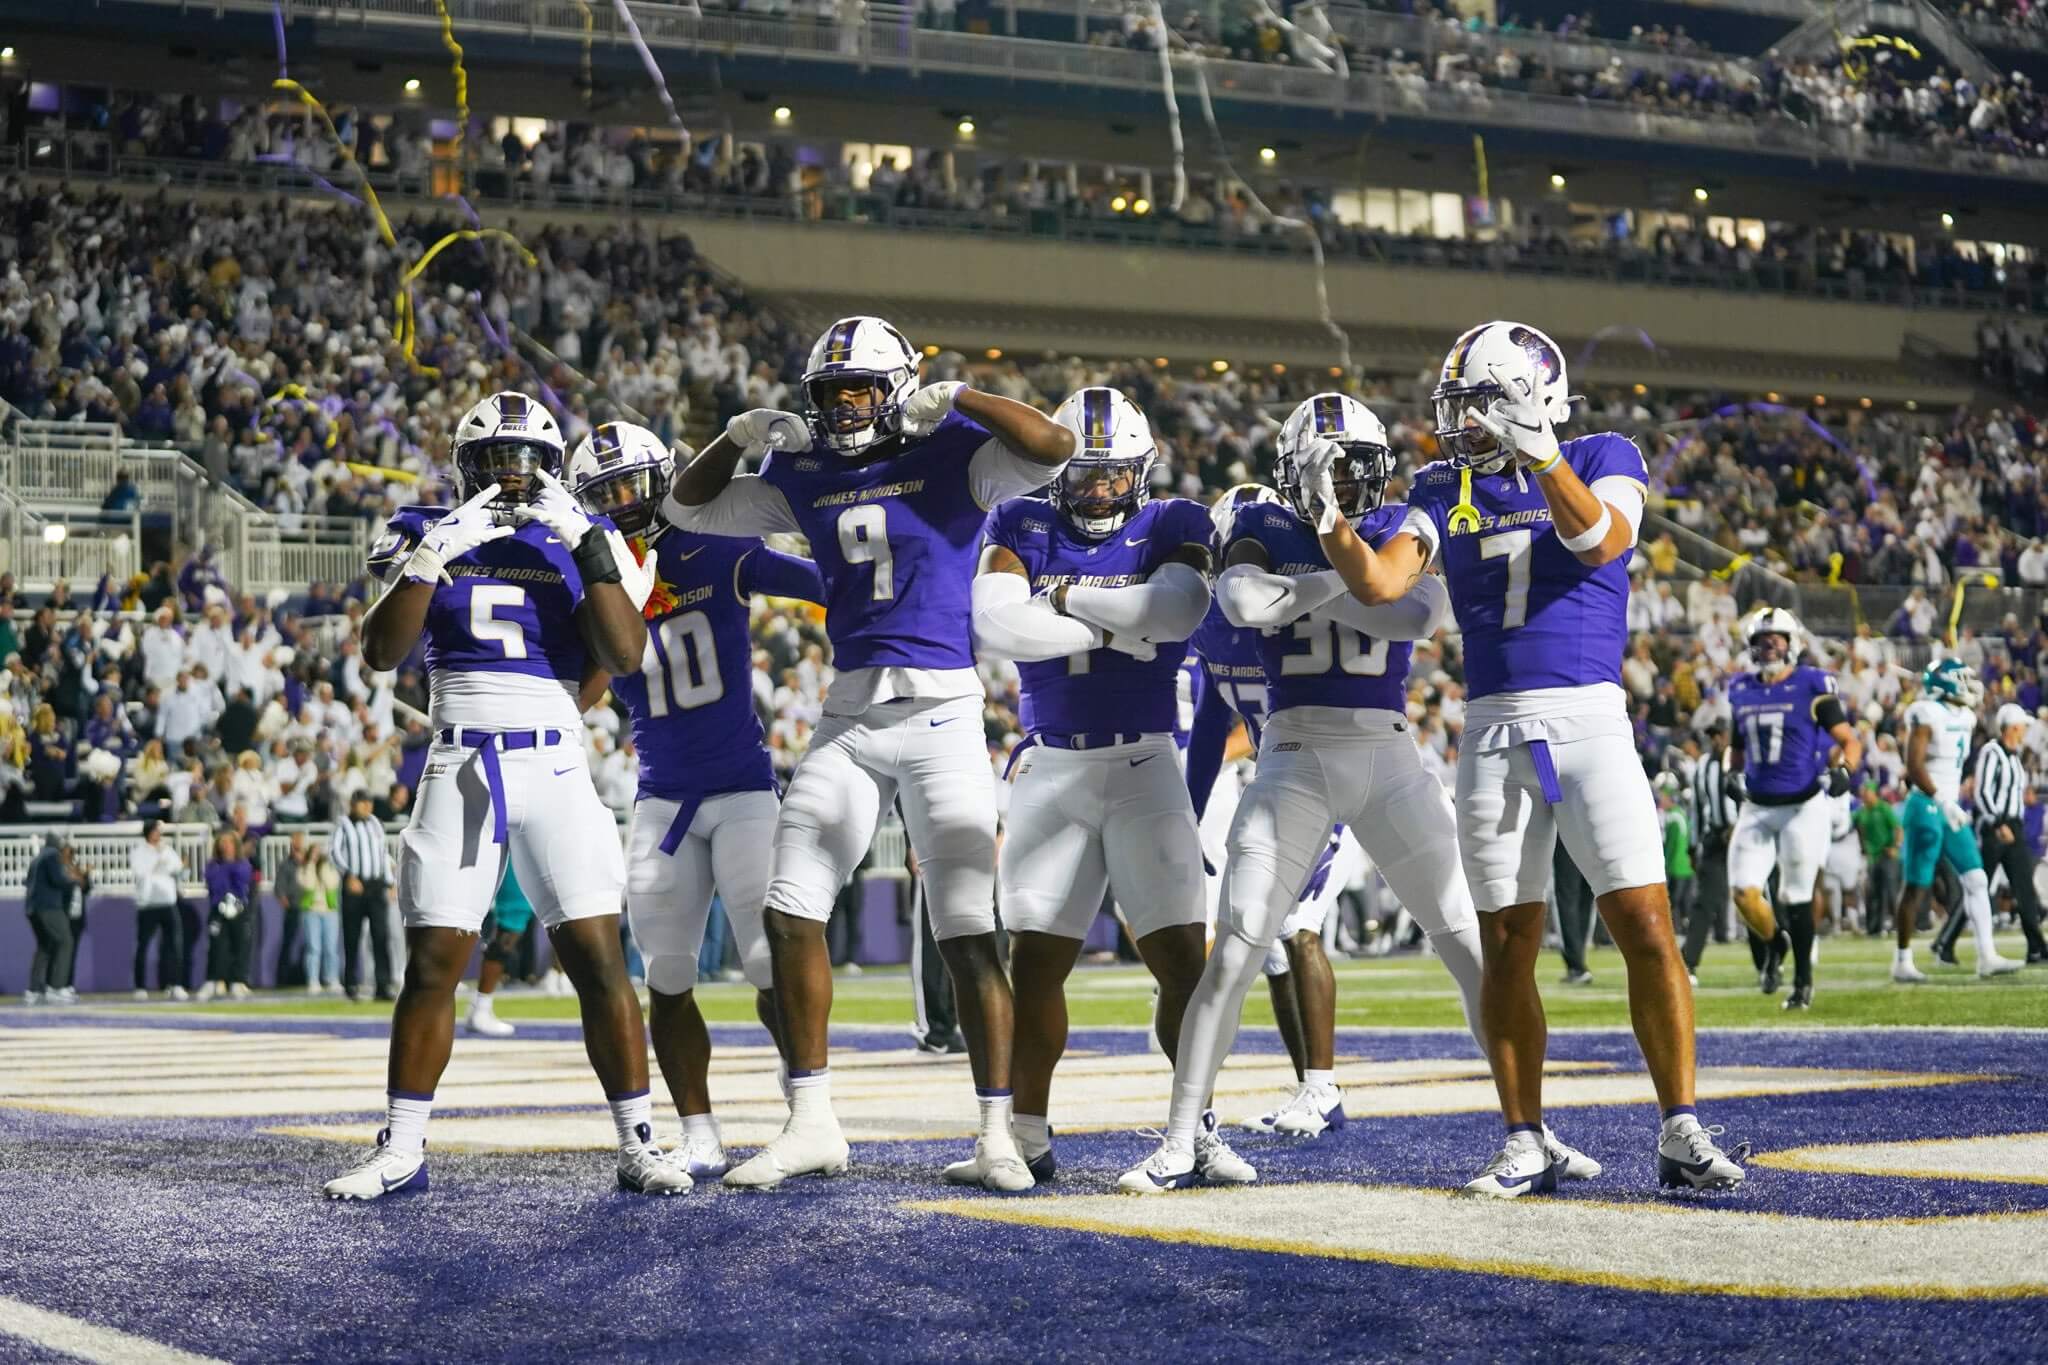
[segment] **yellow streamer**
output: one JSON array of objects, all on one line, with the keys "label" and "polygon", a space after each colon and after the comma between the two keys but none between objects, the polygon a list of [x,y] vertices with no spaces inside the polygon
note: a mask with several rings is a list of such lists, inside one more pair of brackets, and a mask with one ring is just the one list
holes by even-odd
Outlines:
[{"label": "yellow streamer", "polygon": [[1474,133],[1473,141],[1478,197],[1482,200],[1489,200],[1489,176],[1483,136]]},{"label": "yellow streamer", "polygon": [[594,100],[594,80],[592,68],[592,56],[594,29],[594,17],[586,0],[575,0],[582,16],[583,36],[581,59],[581,77],[583,98],[587,108]]},{"label": "yellow streamer", "polygon": [[1460,500],[1452,509],[1447,519],[1447,530],[1452,534],[1463,532],[1477,532],[1480,528],[1480,515],[1472,500],[1472,470],[1468,467],[1460,470]]},{"label": "yellow streamer", "polygon": [[344,462],[344,467],[357,476],[416,486],[421,480],[421,475],[415,471],[353,461]]},{"label": "yellow streamer", "polygon": [[382,238],[387,246],[396,249],[398,244],[394,232],[373,186],[348,145],[344,142],[323,104],[297,81],[282,77],[273,80],[273,88],[294,95],[315,113],[336,145],[342,158],[355,173],[361,187],[366,203],[371,210]]},{"label": "yellow streamer", "polygon": [[532,268],[538,259],[515,237],[499,228],[457,230],[442,237],[401,275],[396,309],[400,324],[400,343],[407,362],[416,372],[438,377],[438,369],[415,360],[416,328],[413,284],[438,255],[449,246],[466,241],[476,241],[487,237],[502,239],[519,252],[525,264]]},{"label": "yellow streamer", "polygon": [[[456,142],[457,183],[460,190],[465,184],[464,170],[466,163],[466,138],[469,122],[468,87],[463,49],[454,36],[452,19],[444,0],[433,0],[441,21],[443,43],[451,53],[459,120]],[[586,64],[588,59],[586,46]]]},{"label": "yellow streamer", "polygon": [[1728,564],[1719,569],[1712,571],[1711,576],[1719,581],[1726,582],[1733,578],[1739,571],[1751,562],[1752,556],[1746,553],[1735,555]]}]

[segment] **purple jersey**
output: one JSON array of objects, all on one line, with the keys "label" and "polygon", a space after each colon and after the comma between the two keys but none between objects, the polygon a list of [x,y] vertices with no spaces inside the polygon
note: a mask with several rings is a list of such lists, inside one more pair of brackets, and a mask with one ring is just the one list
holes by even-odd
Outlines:
[{"label": "purple jersey", "polygon": [[[1214,533],[1206,508],[1185,498],[1149,501],[1117,533],[1099,542],[1082,539],[1044,499],[1018,498],[1003,502],[988,519],[987,542],[1007,548],[1023,562],[1034,594],[1062,584],[1115,588],[1141,583],[1189,544],[1210,548]],[[1187,650],[1185,642],[1158,643],[1153,659],[1142,660],[1108,647],[1066,657],[1018,664],[1022,696],[1022,724],[1028,733],[1074,734],[1108,732],[1171,733],[1178,728],[1178,673]]]},{"label": "purple jersey", "polygon": [[806,562],[774,554],[757,539],[708,536],[670,529],[657,537],[652,548],[656,586],[648,604],[648,637],[639,673],[614,677],[612,689],[626,706],[639,759],[639,794],[681,801],[738,791],[772,789],[775,784],[752,689],[752,642],[749,630],[749,598],[755,593],[822,597],[815,570]]},{"label": "purple jersey", "polygon": [[[1409,502],[1433,527],[1464,648],[1468,695],[1475,699],[1496,693],[1620,683],[1620,666],[1626,644],[1627,554],[1596,568],[1585,565],[1557,538],[1536,474],[1479,475],[1438,462],[1417,472]],[[1640,451],[1625,437],[1607,432],[1563,442],[1563,457],[1586,484],[1617,475],[1648,486],[1647,469]],[[1455,515],[1467,473],[1478,526]]]},{"label": "purple jersey", "polygon": [[1213,604],[1187,646],[1198,662],[1207,686],[1213,688],[1246,724],[1254,747],[1259,741],[1261,729],[1267,715],[1267,686],[1260,630],[1250,627],[1236,627],[1229,622],[1220,605]]},{"label": "purple jersey", "polygon": [[[574,614],[584,589],[570,550],[540,522],[529,522],[507,537],[486,543],[450,561],[445,568],[453,583],[436,586],[423,630],[428,673],[501,673],[548,679],[576,688],[582,678],[588,653]],[[400,508],[370,552],[369,569],[384,578],[409,556],[429,527],[449,511],[438,507]]]},{"label": "purple jersey", "polygon": [[[1411,642],[1377,640],[1347,626],[1309,615],[1289,626],[1259,634],[1270,713],[1298,706],[1370,708],[1404,713]],[[1239,507],[1229,537],[1230,544],[1250,539],[1264,548],[1271,572],[1294,577],[1330,569],[1313,528],[1284,505],[1263,503]],[[1358,534],[1376,549],[1398,531],[1408,509],[1393,503],[1367,514],[1356,525]]]},{"label": "purple jersey", "polygon": [[859,465],[829,452],[773,453],[761,469],[761,477],[782,494],[808,541],[825,586],[828,632],[839,672],[880,666],[935,670],[973,668],[970,590],[986,514],[970,483],[970,462],[992,435],[963,414],[951,413],[930,435],[906,442],[895,457]]},{"label": "purple jersey", "polygon": [[1751,799],[1761,804],[1788,804],[1808,799],[1817,792],[1833,745],[1828,730],[1847,719],[1839,700],[1835,677],[1819,668],[1800,666],[1773,682],[1752,671],[1739,674],[1730,683],[1728,694],[1734,735],[1742,750],[1745,783]]}]

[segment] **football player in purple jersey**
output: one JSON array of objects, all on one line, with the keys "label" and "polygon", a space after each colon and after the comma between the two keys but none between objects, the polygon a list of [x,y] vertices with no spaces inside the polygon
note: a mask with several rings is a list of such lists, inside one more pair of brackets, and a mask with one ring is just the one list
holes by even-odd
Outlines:
[{"label": "football player in purple jersey", "polygon": [[[1174,741],[1179,676],[1188,638],[1209,608],[1212,530],[1207,509],[1190,500],[1148,496],[1156,445],[1145,416],[1116,389],[1090,386],[1069,396],[1053,415],[1079,442],[1048,500],[1017,498],[1001,504],[990,517],[973,594],[975,636],[983,654],[1018,661],[1024,739],[1011,758],[1012,793],[998,870],[999,902],[1010,941],[1017,1021],[1013,1076],[1016,1142],[1036,1181],[1056,1170],[1048,1119],[1052,1076],[1068,1037],[1064,986],[1108,890],[1159,989],[1154,1028],[1169,1060],[1177,1052],[1182,1014],[1202,970],[1206,943],[1200,835]],[[973,1175],[973,1163],[961,1163],[956,1179]]]},{"label": "football player in purple jersey", "polygon": [[[1469,699],[1454,802],[1465,872],[1480,915],[1485,959],[1482,1025],[1508,1131],[1503,1149],[1466,1190],[1504,1198],[1554,1188],[1560,1169],[1545,1141],[1540,1091],[1547,1030],[1534,974],[1546,926],[1545,898],[1554,846],[1560,836],[1595,890],[1601,914],[1627,963],[1632,1019],[1662,1111],[1657,1147],[1660,1183],[1698,1188],[1733,1188],[1743,1174],[1694,1114],[1693,998],[1672,929],[1655,801],[1636,752],[1619,671],[1626,640],[1627,560],[1635,544],[1649,476],[1640,451],[1624,437],[1606,432],[1559,443],[1554,428],[1569,419],[1571,404],[1562,352],[1548,336],[1521,323],[1492,322],[1469,329],[1449,350],[1434,394],[1442,461],[1417,472],[1402,526],[1375,545],[1339,518],[1318,524],[1324,549],[1354,595],[1368,604],[1395,601],[1440,561],[1463,638]],[[1332,447],[1312,453],[1311,485],[1327,476],[1341,453]]]},{"label": "football player in purple jersey", "polygon": [[[824,933],[838,890],[865,856],[881,814],[898,798],[927,895],[934,933],[954,983],[982,1116],[975,1154],[985,1187],[1012,1192],[1034,1183],[1011,1134],[1012,1001],[994,918],[995,794],[981,723],[983,690],[973,659],[970,590],[988,509],[1052,481],[1073,451],[1073,433],[1030,407],[952,381],[918,387],[919,356],[897,330],[877,317],[848,317],[827,328],[813,348],[803,381],[809,415],[761,409],[741,414],[675,478],[664,516],[681,530],[722,535],[804,534],[823,577],[836,676],[824,701],[825,715],[779,809],[764,920],[790,1067],[791,1113],[782,1134],[724,1178],[729,1185],[767,1189],[794,1175],[844,1171],[849,1151],[830,1103],[826,1038],[833,984]],[[768,457],[757,474],[734,476],[741,455]]]},{"label": "football player in purple jersey", "polygon": [[672,1152],[695,1180],[721,1177],[729,1167],[707,1088],[711,1041],[693,991],[713,895],[723,903],[762,1022],[780,1042],[767,945],[760,925],[779,795],[751,689],[750,598],[755,594],[822,602],[823,584],[813,563],[771,550],[758,539],[703,536],[667,527],[657,517],[671,479],[671,454],[654,433],[628,422],[597,426],[570,457],[569,482],[588,511],[610,517],[654,582],[644,609],[649,637],[637,671],[587,680],[586,699],[594,701],[607,684],[627,709],[640,768],[627,855],[627,904],[635,940],[645,958],[653,1046],[682,1123],[681,1145]]},{"label": "football player in purple jersey", "polygon": [[[1736,675],[1728,689],[1732,728],[1727,767],[1729,792],[1743,803],[1728,846],[1728,876],[1736,904],[1751,932],[1769,946],[1761,987],[1767,995],[1777,992],[1783,956],[1792,955],[1794,983],[1783,1008],[1810,1008],[1813,993],[1814,889],[1829,851],[1831,836],[1829,797],[1847,795],[1862,747],[1841,703],[1835,677],[1821,669],[1799,663],[1804,634],[1791,612],[1765,606],[1750,615],[1742,629],[1753,670]],[[1780,927],[1765,889],[1774,868],[1779,876],[1778,899],[1786,923]],[[1841,765],[1830,766],[1831,751],[1839,746]]]},{"label": "football player in purple jersey", "polygon": [[[1382,423],[1363,404],[1343,395],[1323,393],[1299,405],[1279,432],[1276,483],[1285,504],[1241,505],[1223,551],[1226,566],[1217,597],[1232,624],[1258,628],[1270,715],[1262,734],[1256,775],[1240,802],[1229,836],[1224,919],[1183,1025],[1167,1129],[1157,1150],[1118,1182],[1128,1192],[1153,1193],[1203,1182],[1245,1183],[1257,1175],[1241,1158],[1218,1164],[1207,1155],[1214,1119],[1204,1111],[1216,1075],[1234,1044],[1243,1003],[1339,823],[1350,827],[1468,995],[1476,995],[1480,971],[1477,927],[1455,848],[1447,795],[1422,766],[1406,717],[1406,678],[1412,641],[1432,636],[1447,612],[1443,584],[1426,577],[1391,606],[1367,607],[1351,598],[1319,548],[1315,525],[1324,518],[1339,520],[1380,541],[1398,531],[1405,508],[1381,505],[1395,464]],[[1342,1119],[1342,1100],[1332,1070],[1318,1068],[1304,1075],[1315,1116],[1327,1127]],[[1304,482],[1303,455],[1326,444],[1340,453],[1342,469],[1323,466],[1324,486]]]},{"label": "football player in purple jersey", "polygon": [[453,440],[460,506],[402,508],[372,552],[371,565],[390,584],[363,619],[362,658],[371,669],[393,670],[424,637],[434,739],[402,846],[397,887],[410,956],[392,1021],[387,1121],[371,1156],[324,1187],[329,1198],[364,1200],[426,1187],[425,1132],[436,1086],[451,1054],[454,996],[508,861],[547,931],[556,956],[580,997],[585,1047],[609,1102],[618,1137],[619,1186],[649,1195],[687,1192],[692,1179],[654,1143],[644,1029],[621,949],[618,920],[625,877],[616,824],[593,787],[585,756],[578,692],[588,672],[634,668],[647,640],[636,591],[645,584],[616,528],[588,514],[560,482],[564,445],[554,418],[536,400],[510,392],[490,395],[463,417]]}]

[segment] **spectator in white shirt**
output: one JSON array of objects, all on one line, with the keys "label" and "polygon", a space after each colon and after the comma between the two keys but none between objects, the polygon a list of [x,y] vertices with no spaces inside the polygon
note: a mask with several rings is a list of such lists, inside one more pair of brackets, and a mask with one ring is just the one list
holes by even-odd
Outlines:
[{"label": "spectator in white shirt", "polygon": [[168,692],[185,662],[185,643],[173,625],[173,613],[167,605],[159,609],[153,622],[143,633],[141,645],[145,681]]},{"label": "spectator in white shirt", "polygon": [[182,858],[164,838],[159,821],[146,821],[142,839],[131,847],[129,858],[137,916],[137,935],[133,966],[134,989],[138,998],[146,996],[146,965],[151,940],[161,935],[158,957],[158,985],[174,999],[186,998],[186,979],[189,963],[177,904]]},{"label": "spectator in white shirt", "polygon": [[204,667],[208,678],[218,681],[226,677],[230,652],[235,643],[229,627],[225,608],[216,605],[207,608],[204,623],[194,630],[187,644],[186,662]]},{"label": "spectator in white shirt", "polygon": [[2037,540],[2029,542],[2019,555],[2016,568],[2018,577],[2023,585],[2036,588],[2048,586],[2048,542]]},{"label": "spectator in white shirt", "polygon": [[164,696],[159,715],[159,723],[167,751],[174,756],[182,753],[185,742],[201,735],[212,718],[213,710],[204,694],[208,690],[197,684],[189,671],[181,669],[175,673],[173,689]]}]

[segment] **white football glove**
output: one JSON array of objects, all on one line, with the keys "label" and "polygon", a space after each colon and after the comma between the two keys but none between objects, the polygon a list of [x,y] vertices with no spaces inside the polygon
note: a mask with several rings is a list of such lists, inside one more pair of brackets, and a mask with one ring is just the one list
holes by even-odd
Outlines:
[{"label": "white football glove", "polygon": [[605,532],[611,547],[614,563],[620,571],[621,584],[637,610],[643,611],[656,585],[653,557],[651,550],[646,561],[637,561],[622,534],[614,528]]},{"label": "white football glove", "polygon": [[1111,634],[1106,638],[1104,647],[1114,651],[1124,653],[1137,661],[1148,662],[1156,660],[1158,649],[1156,645],[1136,636],[1118,636]]},{"label": "white football glove", "polygon": [[766,451],[801,452],[810,449],[811,437],[809,425],[800,415],[783,410],[760,408],[741,413],[727,422],[726,435],[749,456],[758,456]]},{"label": "white football glove", "polygon": [[1551,464],[1561,451],[1548,415],[1534,398],[1521,396],[1516,386],[1495,366],[1489,366],[1489,377],[1503,392],[1484,411],[1476,414],[1476,421],[1505,448],[1513,451],[1518,462],[1526,466]]},{"label": "white football glove", "polygon": [[1939,808],[1951,831],[1963,831],[1970,821],[1967,812],[1955,801],[1951,799],[1940,802]]},{"label": "white football glove", "polygon": [[516,528],[495,524],[488,505],[500,492],[499,484],[492,483],[431,525],[400,571],[400,581],[439,582],[452,584],[452,578],[446,571],[447,563],[489,542],[511,535]]},{"label": "white football glove", "polygon": [[905,435],[916,437],[927,435],[936,428],[953,409],[957,394],[969,386],[962,381],[943,381],[921,387],[902,403],[900,410],[901,429]]},{"label": "white football glove", "polygon": [[534,474],[541,488],[532,501],[515,509],[514,518],[522,525],[538,522],[544,525],[566,546],[573,550],[595,526],[589,514],[555,475],[541,469]]},{"label": "white football glove", "polygon": [[1317,518],[1315,528],[1319,535],[1332,533],[1342,518],[1335,491],[1334,472],[1336,462],[1344,456],[1341,446],[1326,437],[1319,437],[1310,442],[1303,452],[1300,464],[1302,483]]}]

